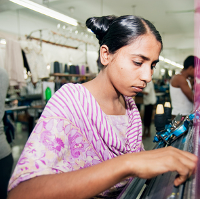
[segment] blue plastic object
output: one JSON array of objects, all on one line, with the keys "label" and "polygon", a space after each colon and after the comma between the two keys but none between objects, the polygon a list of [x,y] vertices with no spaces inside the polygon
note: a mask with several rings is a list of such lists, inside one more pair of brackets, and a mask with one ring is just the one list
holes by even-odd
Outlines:
[{"label": "blue plastic object", "polygon": [[167,142],[169,139],[170,138],[173,136],[179,137],[182,134],[187,130],[190,122],[194,119],[195,115],[194,113],[193,113],[189,115],[187,119],[183,120],[182,124],[178,126],[178,127],[174,129],[175,128],[171,125],[173,124],[168,124],[165,126],[165,130],[161,131],[162,132],[157,132],[155,137],[154,138],[153,142],[158,142],[162,140],[164,141],[162,142]]}]

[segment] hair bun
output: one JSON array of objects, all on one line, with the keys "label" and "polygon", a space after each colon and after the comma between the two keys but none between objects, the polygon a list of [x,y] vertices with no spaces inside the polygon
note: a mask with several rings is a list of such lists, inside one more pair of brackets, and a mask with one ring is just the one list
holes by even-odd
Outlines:
[{"label": "hair bun", "polygon": [[92,31],[96,36],[96,37],[99,41],[100,44],[102,39],[107,32],[109,28],[109,27],[112,23],[117,17],[113,15],[109,15],[111,16],[94,17],[90,18],[87,19],[86,24],[87,27],[92,30]]}]

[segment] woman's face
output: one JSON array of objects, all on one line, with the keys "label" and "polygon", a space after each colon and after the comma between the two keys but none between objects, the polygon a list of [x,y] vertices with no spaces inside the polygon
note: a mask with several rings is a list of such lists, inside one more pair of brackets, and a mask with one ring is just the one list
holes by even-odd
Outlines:
[{"label": "woman's face", "polygon": [[147,34],[139,37],[129,45],[123,47],[119,49],[116,53],[112,54],[109,62],[106,68],[107,72],[108,78],[112,85],[122,94],[128,96],[135,96],[139,91],[140,93],[145,86],[146,88],[146,84],[151,81],[153,72],[153,68],[154,68],[159,59],[159,55],[161,50],[161,43],[157,41],[154,35],[150,34]]}]

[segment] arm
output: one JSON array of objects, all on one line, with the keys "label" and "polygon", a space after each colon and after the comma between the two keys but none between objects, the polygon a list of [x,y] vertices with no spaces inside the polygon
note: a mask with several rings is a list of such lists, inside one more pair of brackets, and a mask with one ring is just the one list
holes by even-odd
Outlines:
[{"label": "arm", "polygon": [[160,149],[155,150],[122,155],[118,157],[90,167],[83,169],[71,172],[59,174],[46,175],[34,178],[23,182],[9,192],[8,199],[29,198],[39,199],[40,198],[44,199],[59,198],[89,198],[109,188],[129,176],[136,176],[142,178],[151,178],[157,175],[170,171],[175,171],[179,173],[179,177],[175,179],[174,183],[176,186],[182,183],[193,173],[196,166],[197,160],[196,156],[187,152],[181,151],[172,147]]}]

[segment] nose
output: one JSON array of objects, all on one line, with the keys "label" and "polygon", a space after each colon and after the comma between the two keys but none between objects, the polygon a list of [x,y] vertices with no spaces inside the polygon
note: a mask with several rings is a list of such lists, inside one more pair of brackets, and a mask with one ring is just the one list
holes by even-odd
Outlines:
[{"label": "nose", "polygon": [[145,68],[145,66],[140,69],[142,69],[140,77],[141,80],[147,83],[151,81],[152,80],[153,70],[152,68],[151,70],[151,66],[146,66]]}]

